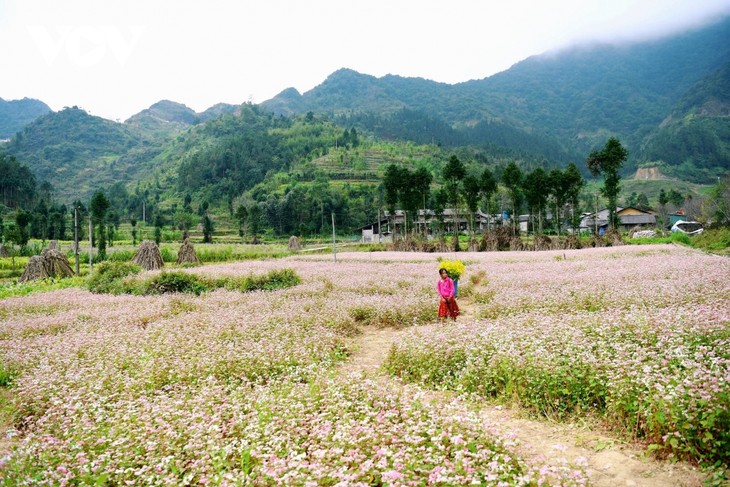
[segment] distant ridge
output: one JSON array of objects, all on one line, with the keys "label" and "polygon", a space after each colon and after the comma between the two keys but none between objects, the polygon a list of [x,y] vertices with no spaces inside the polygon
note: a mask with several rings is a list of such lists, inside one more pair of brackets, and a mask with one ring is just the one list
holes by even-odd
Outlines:
[{"label": "distant ridge", "polygon": [[15,100],[7,101],[0,98],[0,139],[8,139],[14,135],[29,123],[51,111],[50,107],[41,101],[36,99],[24,98],[21,100]]},{"label": "distant ridge", "polygon": [[579,46],[528,58],[491,77],[454,84],[445,84],[423,79],[387,75],[379,78],[349,69],[339,69],[314,88],[302,94],[290,87],[260,105],[276,114],[293,115],[311,112],[331,116],[340,123],[386,138],[451,146],[471,145],[516,154],[544,155],[548,162],[564,164],[569,160],[578,161],[612,135],[618,137],[629,149],[628,173],[634,172],[640,163],[651,162],[673,166],[664,173],[697,181],[711,181],[730,169],[730,90],[730,16],[714,23],[662,39],[617,45],[597,44]]},{"label": "distant ridge", "polygon": [[234,113],[239,106],[222,103],[217,104],[200,113],[195,112],[195,111],[183,104],[168,100],[161,100],[148,108],[128,118],[124,123],[128,125],[156,132],[164,132],[184,130],[190,126],[213,119],[223,114],[230,113]]}]

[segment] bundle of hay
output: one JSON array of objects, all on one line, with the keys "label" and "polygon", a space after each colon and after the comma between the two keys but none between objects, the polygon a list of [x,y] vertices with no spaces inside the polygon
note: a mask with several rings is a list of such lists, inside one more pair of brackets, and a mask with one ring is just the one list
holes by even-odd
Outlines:
[{"label": "bundle of hay", "polygon": [[580,249],[582,246],[579,237],[576,235],[569,235],[563,242],[563,249]]},{"label": "bundle of hay", "polygon": [[519,237],[515,236],[510,240],[509,245],[509,249],[513,251],[519,251],[524,250],[524,245],[522,241]]},{"label": "bundle of hay", "polygon": [[193,245],[188,239],[185,239],[178,252],[176,264],[180,265],[184,263],[199,264],[201,262],[197,255]]},{"label": "bundle of hay", "polygon": [[594,247],[603,247],[607,246],[606,243],[605,239],[601,236],[594,236],[591,241],[591,246]]},{"label": "bundle of hay", "polygon": [[154,241],[146,240],[141,243],[139,248],[131,261],[146,270],[154,270],[162,268],[164,264],[159,248]]},{"label": "bundle of hay", "polygon": [[483,234],[480,246],[480,251],[499,251],[499,243],[496,232],[491,231],[487,231]]},{"label": "bundle of hay", "polygon": [[67,256],[54,247],[45,248],[41,255],[47,272],[50,277],[69,277],[75,275]]},{"label": "bundle of hay", "polygon": [[620,232],[616,229],[611,229],[604,235],[608,241],[610,246],[619,246],[623,245],[623,241]]},{"label": "bundle of hay", "polygon": [[38,280],[51,277],[48,273],[45,264],[45,259],[39,255],[31,257],[22,274],[18,282],[26,282],[34,280]]},{"label": "bundle of hay", "polygon": [[298,251],[302,250],[302,247],[299,240],[297,236],[292,236],[289,238],[288,245],[288,250],[291,251]]},{"label": "bundle of hay", "polygon": [[19,282],[25,282],[47,278],[66,277],[73,276],[74,272],[66,255],[55,249],[48,248],[43,251],[41,255],[32,256],[24,270]]},{"label": "bundle of hay", "polygon": [[540,235],[536,236],[534,240],[534,249],[538,251],[544,250],[548,250],[552,249],[553,244],[551,238],[546,235]]}]

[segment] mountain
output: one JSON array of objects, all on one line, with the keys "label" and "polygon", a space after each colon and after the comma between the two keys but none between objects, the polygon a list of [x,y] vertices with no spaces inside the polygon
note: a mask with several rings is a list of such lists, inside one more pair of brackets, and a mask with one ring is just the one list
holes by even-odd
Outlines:
[{"label": "mountain", "polygon": [[730,169],[730,61],[719,69],[711,73],[697,83],[680,99],[671,112],[661,123],[658,129],[648,137],[641,153],[646,160],[653,161],[661,160],[664,167],[670,166],[677,177],[690,180],[697,179],[699,174],[703,179],[711,181],[720,175],[715,169],[719,166]]},{"label": "mountain", "polygon": [[56,112],[51,112],[30,123],[6,145],[5,151],[32,170],[39,182],[48,181],[53,185],[60,200],[67,201],[82,197],[88,197],[95,189],[112,184],[117,181],[133,180],[145,168],[144,162],[151,160],[161,149],[160,145],[131,127],[102,118],[90,115],[82,109],[72,107]]},{"label": "mountain", "polygon": [[210,107],[203,112],[197,114],[198,118],[200,122],[206,122],[218,117],[222,115],[229,114],[240,113],[240,105],[235,105],[223,103],[219,103]]},{"label": "mountain", "polygon": [[41,101],[33,99],[25,98],[21,100],[15,100],[7,101],[0,98],[0,139],[8,139],[25,126],[37,118],[51,111],[50,107]]},{"label": "mountain", "polygon": [[[467,144],[498,149],[514,154],[541,154],[554,161],[581,160],[593,149],[601,146],[610,135],[615,135],[629,148],[630,158],[626,171],[633,171],[640,163],[657,161],[670,171],[690,161],[689,157],[711,160],[715,153],[698,144],[683,145],[678,153],[686,155],[680,162],[676,159],[677,146],[660,143],[663,124],[681,100],[686,104],[699,99],[696,90],[708,90],[707,85],[727,83],[726,72],[720,68],[730,61],[730,17],[714,24],[667,38],[632,44],[582,46],[529,58],[500,73],[487,78],[451,85],[420,79],[389,75],[379,78],[346,69],[336,71],[317,87],[303,94],[289,88],[261,105],[265,108],[284,115],[310,112],[327,114],[383,137],[415,140],[413,127],[423,127],[419,135],[445,145]],[[726,132],[728,116],[714,116],[711,126],[720,131],[719,138]],[[709,173],[727,172],[730,168],[721,158]],[[440,124],[451,129],[431,133]],[[697,174],[697,179],[706,179],[709,174]]]},{"label": "mountain", "polygon": [[134,115],[125,121],[125,123],[134,123],[140,120],[148,118],[157,120],[168,123],[178,123],[184,125],[190,125],[198,122],[197,113],[193,110],[182,104],[167,100],[162,100]]},{"label": "mountain", "polygon": [[182,131],[193,125],[210,120],[226,113],[234,113],[239,106],[221,103],[214,105],[200,114],[183,104],[167,100],[161,100],[129,118],[124,123],[140,130],[163,135]]}]

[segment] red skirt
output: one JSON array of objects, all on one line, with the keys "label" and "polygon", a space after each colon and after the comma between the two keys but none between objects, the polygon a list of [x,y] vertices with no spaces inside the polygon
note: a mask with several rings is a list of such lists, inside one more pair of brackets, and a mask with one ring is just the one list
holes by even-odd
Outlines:
[{"label": "red skirt", "polygon": [[455,298],[448,299],[444,299],[440,300],[438,312],[438,318],[444,318],[448,316],[455,320],[459,313],[459,308]]}]

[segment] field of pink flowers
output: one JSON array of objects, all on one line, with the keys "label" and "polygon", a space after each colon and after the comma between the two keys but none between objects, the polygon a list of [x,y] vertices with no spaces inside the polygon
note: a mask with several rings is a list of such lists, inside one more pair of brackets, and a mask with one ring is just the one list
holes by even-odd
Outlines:
[{"label": "field of pink flowers", "polygon": [[[316,255],[208,266],[186,270],[203,276],[238,276],[291,267],[302,279],[300,286],[269,292],[241,293],[222,289],[200,295],[122,296],[98,295],[74,288],[0,300],[0,375],[12,378],[5,391],[12,397],[12,448],[0,454],[0,478],[8,485],[404,485],[481,483],[491,485],[584,485],[588,480],[580,466],[520,457],[513,442],[473,411],[473,398],[495,397],[552,417],[588,415],[611,424],[619,433],[645,439],[656,450],[689,458],[727,461],[730,384],[730,261],[674,247],[654,246],[557,252],[449,254],[444,258],[461,258],[468,265],[459,290],[472,309],[457,325],[436,322],[437,255],[409,253],[349,253],[336,256]],[[384,367],[412,385],[372,380],[371,374],[342,375],[336,366],[348,360],[350,339],[364,326],[387,326],[412,329],[405,340],[394,345]],[[428,392],[434,387],[469,393],[462,398],[446,399]]]}]

